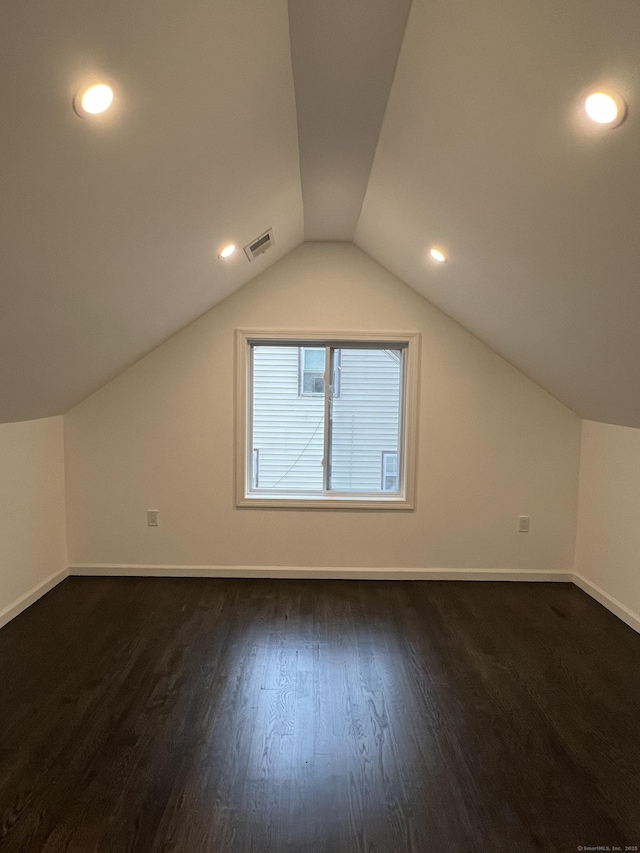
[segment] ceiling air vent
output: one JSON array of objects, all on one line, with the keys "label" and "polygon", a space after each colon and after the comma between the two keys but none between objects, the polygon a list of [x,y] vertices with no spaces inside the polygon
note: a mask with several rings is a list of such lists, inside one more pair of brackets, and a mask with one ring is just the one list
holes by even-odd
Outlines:
[{"label": "ceiling air vent", "polygon": [[273,229],[270,229],[243,248],[249,261],[252,261],[270,248],[275,244]]}]

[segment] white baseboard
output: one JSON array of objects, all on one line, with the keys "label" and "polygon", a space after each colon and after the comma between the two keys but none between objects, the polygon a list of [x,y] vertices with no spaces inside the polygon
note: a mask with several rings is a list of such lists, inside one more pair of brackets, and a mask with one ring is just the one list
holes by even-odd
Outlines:
[{"label": "white baseboard", "polygon": [[73,564],[68,570],[71,576],[128,576],[151,577],[194,577],[326,579],[433,580],[570,582],[574,576],[569,572],[498,569],[391,568],[340,567],[224,566],[198,566],[122,564]]},{"label": "white baseboard", "polygon": [[22,596],[12,604],[0,611],[0,629],[17,616],[68,576],[68,570],[65,568],[55,573],[47,578]]},{"label": "white baseboard", "polygon": [[581,589],[636,631],[640,633],[640,617],[616,599],[599,587],[579,574],[573,574],[573,582]]},{"label": "white baseboard", "polygon": [[578,573],[543,570],[409,568],[323,567],[221,566],[198,566],[123,564],[75,564],[53,574],[0,612],[0,629],[68,576],[187,577],[325,579],[432,580],[491,581],[550,582],[572,582],[640,634],[640,617],[620,602]]},{"label": "white baseboard", "polygon": [[518,582],[572,582],[637,631],[640,632],[640,617],[595,585],[576,573],[542,570],[420,568],[322,567],[242,566],[219,566],[118,564],[75,564],[68,567],[69,575],[78,576],[177,577],[329,579],[397,580],[513,581]]}]

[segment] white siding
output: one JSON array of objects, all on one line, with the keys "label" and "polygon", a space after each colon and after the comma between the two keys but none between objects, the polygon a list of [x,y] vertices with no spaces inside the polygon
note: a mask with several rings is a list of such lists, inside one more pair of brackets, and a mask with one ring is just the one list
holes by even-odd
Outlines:
[{"label": "white siding", "polygon": [[[324,431],[324,398],[299,395],[299,356],[297,347],[257,346],[253,348],[253,449],[259,450],[259,490],[321,490]],[[341,491],[381,491],[382,451],[397,451],[400,409],[400,360],[385,350],[342,349],[340,363],[340,392],[332,407],[332,488]]]},{"label": "white siding", "polygon": [[324,401],[322,397],[299,397],[298,392],[298,347],[256,346],[253,351],[253,449],[259,449],[259,488],[289,490],[322,490],[323,479]]}]

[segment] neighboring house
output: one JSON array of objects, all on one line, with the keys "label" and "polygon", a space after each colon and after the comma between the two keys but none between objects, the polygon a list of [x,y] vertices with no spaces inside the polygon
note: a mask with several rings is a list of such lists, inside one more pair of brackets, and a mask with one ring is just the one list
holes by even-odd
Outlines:
[{"label": "neighboring house", "polygon": [[[325,414],[324,373],[325,349],[317,347],[255,346],[253,361],[253,447],[254,457],[253,488],[269,490],[323,490],[322,464]],[[330,473],[330,489],[338,491],[353,492],[398,491],[398,444],[401,404],[401,359],[398,350],[368,349],[338,349],[334,358],[331,401],[332,435]]]}]

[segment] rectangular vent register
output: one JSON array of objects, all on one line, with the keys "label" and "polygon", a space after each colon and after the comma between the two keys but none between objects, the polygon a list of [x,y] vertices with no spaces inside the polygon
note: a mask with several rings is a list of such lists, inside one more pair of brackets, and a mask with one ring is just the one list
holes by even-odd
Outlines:
[{"label": "rectangular vent register", "polygon": [[273,229],[270,229],[263,234],[244,247],[244,251],[249,261],[252,261],[270,248],[275,244]]}]

